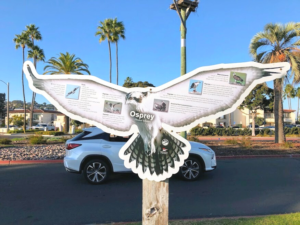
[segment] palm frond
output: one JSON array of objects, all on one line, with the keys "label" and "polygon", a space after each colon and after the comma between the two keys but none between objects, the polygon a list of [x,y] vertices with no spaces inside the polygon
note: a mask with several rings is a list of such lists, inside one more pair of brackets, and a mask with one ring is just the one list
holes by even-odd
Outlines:
[{"label": "palm frond", "polygon": [[[81,59],[77,57],[73,54],[66,52],[66,54],[60,53],[60,56],[57,58],[53,57],[47,61],[48,65],[47,64],[44,68],[45,71],[44,74],[74,74],[83,75],[82,71],[83,72],[87,72],[85,73],[90,74],[90,72],[88,69],[88,65],[84,63]],[[46,70],[49,69],[51,70]]]}]

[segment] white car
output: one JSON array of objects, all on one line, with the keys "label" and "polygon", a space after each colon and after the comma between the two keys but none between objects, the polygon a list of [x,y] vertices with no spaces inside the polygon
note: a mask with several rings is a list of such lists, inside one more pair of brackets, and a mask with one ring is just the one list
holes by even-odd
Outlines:
[{"label": "white car", "polygon": [[55,128],[55,127],[51,125],[49,125],[45,123],[40,123],[38,124],[34,126],[33,125],[31,129],[35,130],[39,130],[44,131],[45,129],[46,128],[51,131],[52,129],[54,132]]},{"label": "white car", "polygon": [[[99,184],[104,182],[112,172],[130,172],[132,171],[124,166],[124,161],[120,159],[118,153],[122,146],[128,141],[129,137],[111,137],[110,134],[106,133],[98,128],[94,127],[86,129],[80,134],[66,142],[66,155],[64,158],[64,166],[67,172],[82,173],[87,181],[92,184]],[[202,173],[216,169],[217,165],[215,152],[210,148],[203,144],[195,142],[190,142],[192,147],[189,154],[189,158],[185,160],[184,166],[180,167],[179,174],[185,180],[191,181],[199,178]]]}]

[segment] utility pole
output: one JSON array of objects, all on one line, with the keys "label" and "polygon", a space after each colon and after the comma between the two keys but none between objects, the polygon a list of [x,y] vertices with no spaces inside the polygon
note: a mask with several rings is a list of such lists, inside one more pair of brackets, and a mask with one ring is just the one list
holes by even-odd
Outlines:
[{"label": "utility pole", "polygon": [[[169,211],[169,179],[160,182],[150,181],[146,179],[143,179],[143,194],[142,213],[142,217],[143,225],[168,225]],[[186,74],[186,31],[187,33],[186,25],[186,21],[190,13],[190,12],[194,12],[198,5],[198,1],[180,0],[173,0],[174,3],[170,6],[171,9],[176,10],[180,18],[181,22],[180,31],[181,29],[181,75]],[[186,138],[186,132],[182,132],[181,135]]]},{"label": "utility pole", "polygon": [[[171,4],[170,9],[174,10],[178,13],[181,23],[180,29],[181,33],[181,76],[186,74],[186,32],[187,34],[186,22],[191,12],[195,12],[195,11],[198,6],[198,0],[194,1],[186,0],[173,0],[174,4]],[[185,138],[186,140],[187,136],[186,130],[185,132],[181,132],[181,136]]]}]

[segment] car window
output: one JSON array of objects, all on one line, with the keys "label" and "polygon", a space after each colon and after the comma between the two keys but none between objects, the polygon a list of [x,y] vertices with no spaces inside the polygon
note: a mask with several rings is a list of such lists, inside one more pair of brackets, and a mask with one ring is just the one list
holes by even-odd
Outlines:
[{"label": "car window", "polygon": [[80,140],[85,136],[91,133],[92,132],[86,131],[83,132],[79,134],[73,138],[71,140],[75,141]]},{"label": "car window", "polygon": [[127,142],[131,136],[127,136],[125,137],[113,135],[111,134],[109,137],[109,141],[114,142]]}]

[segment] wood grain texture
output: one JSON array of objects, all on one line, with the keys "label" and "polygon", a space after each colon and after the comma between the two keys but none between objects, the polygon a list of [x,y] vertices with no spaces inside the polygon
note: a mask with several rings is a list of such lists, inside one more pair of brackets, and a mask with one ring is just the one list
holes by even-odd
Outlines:
[{"label": "wood grain texture", "polygon": [[160,182],[150,181],[147,179],[143,179],[143,194],[142,215],[143,225],[166,225],[168,224],[169,206],[169,179]]}]

